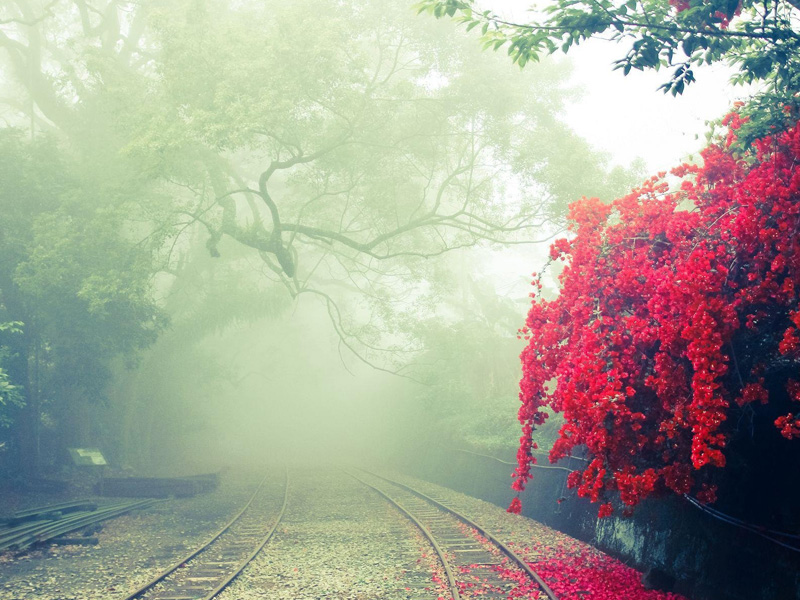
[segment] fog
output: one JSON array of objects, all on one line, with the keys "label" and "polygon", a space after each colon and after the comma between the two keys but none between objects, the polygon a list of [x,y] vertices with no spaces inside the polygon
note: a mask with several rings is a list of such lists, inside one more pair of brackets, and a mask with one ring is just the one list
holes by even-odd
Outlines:
[{"label": "fog", "polygon": [[770,3],[669,0],[651,2],[428,0],[0,0],[0,589],[18,599],[97,598],[439,598],[769,598],[797,595],[799,451],[800,252],[790,240],[798,230],[799,0]]},{"label": "fog", "polygon": [[[572,63],[558,56],[519,69],[450,22],[419,16],[406,4],[384,0],[273,2],[166,1],[89,3],[32,1],[9,3],[0,9],[0,77],[3,83],[0,141],[0,385],[0,464],[6,474],[65,469],[68,447],[101,447],[116,468],[148,472],[202,471],[271,459],[316,461],[393,459],[446,440],[456,447],[512,456],[517,439],[518,329],[524,324],[531,273],[542,269],[550,240],[564,230],[567,204],[585,195],[611,200],[643,177],[642,162],[613,151],[615,139],[589,144],[567,118],[593,97],[575,81]],[[546,281],[552,294],[558,284],[554,272]]]}]

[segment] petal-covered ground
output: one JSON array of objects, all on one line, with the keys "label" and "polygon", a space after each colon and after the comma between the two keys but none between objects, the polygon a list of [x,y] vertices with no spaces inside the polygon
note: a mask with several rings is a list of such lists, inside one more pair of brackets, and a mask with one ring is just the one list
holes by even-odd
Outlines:
[{"label": "petal-covered ground", "polygon": [[[646,589],[641,581],[642,574],[592,546],[523,516],[507,513],[503,508],[428,482],[410,477],[396,475],[396,479],[447,502],[451,507],[483,526],[511,548],[531,566],[553,590],[560,600],[686,600],[683,596],[673,593]],[[530,594],[525,595],[525,588],[516,590],[514,598],[539,598],[539,588],[530,588]]]}]

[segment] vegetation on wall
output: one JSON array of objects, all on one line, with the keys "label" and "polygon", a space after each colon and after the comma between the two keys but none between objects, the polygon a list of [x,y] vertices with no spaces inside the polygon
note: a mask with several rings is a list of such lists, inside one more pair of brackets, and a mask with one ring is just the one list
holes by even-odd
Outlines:
[{"label": "vegetation on wall", "polygon": [[[658,176],[609,205],[587,198],[570,206],[571,237],[558,240],[551,248],[550,260],[568,263],[561,276],[561,294],[553,301],[536,298],[525,323],[520,418],[524,428],[514,489],[524,489],[533,465],[534,429],[546,419],[543,406],[562,413],[565,421],[550,454],[551,461],[566,456],[577,447],[585,447],[590,462],[584,470],[571,473],[568,484],[593,501],[602,501],[600,516],[611,515],[615,491],[622,506],[631,507],[654,493],[696,494],[702,502],[713,502],[727,463],[756,465],[755,470],[792,462],[791,440],[800,436],[799,384],[796,379],[800,346],[800,254],[795,233],[800,222],[800,175],[795,167],[800,149],[800,127],[757,142],[754,155],[743,158],[731,149],[742,118],[736,112],[727,118],[728,136],[704,151],[702,165],[683,165],[672,172],[681,182],[671,187],[666,179]],[[795,476],[789,474],[770,485],[791,486]]]}]

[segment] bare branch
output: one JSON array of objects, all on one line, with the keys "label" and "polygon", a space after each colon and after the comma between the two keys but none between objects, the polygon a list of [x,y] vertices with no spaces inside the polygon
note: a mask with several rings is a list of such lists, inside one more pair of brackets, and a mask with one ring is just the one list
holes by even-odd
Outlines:
[{"label": "bare branch", "polygon": [[359,361],[375,370],[387,373],[407,379],[411,380],[422,385],[426,385],[425,383],[411,376],[405,374],[397,370],[385,368],[371,361],[362,354],[356,350],[349,340],[354,338],[367,347],[384,352],[391,352],[391,350],[372,347],[365,344],[355,336],[348,334],[344,328],[342,322],[341,313],[337,304],[328,294],[315,289],[308,288],[299,291],[298,294],[302,294],[306,293],[319,296],[325,300],[328,314],[335,331],[340,341]]},{"label": "bare branch", "polygon": [[52,9],[60,0],[53,0],[44,7],[41,15],[37,17],[28,16],[21,18],[12,18],[0,20],[0,26],[10,24],[14,24],[32,27],[37,24],[52,16]]}]

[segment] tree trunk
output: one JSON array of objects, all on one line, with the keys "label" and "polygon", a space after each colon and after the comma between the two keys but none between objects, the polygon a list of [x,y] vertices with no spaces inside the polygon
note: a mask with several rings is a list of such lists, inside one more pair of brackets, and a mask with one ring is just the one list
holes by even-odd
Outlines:
[{"label": "tree trunk", "polygon": [[23,476],[34,476],[39,473],[40,465],[40,401],[39,386],[40,352],[39,343],[34,326],[30,324],[25,327],[25,335],[27,355],[18,361],[19,365],[26,371],[27,377],[19,379],[27,381],[24,395],[25,405],[22,409],[17,426],[19,455],[19,470]]}]

